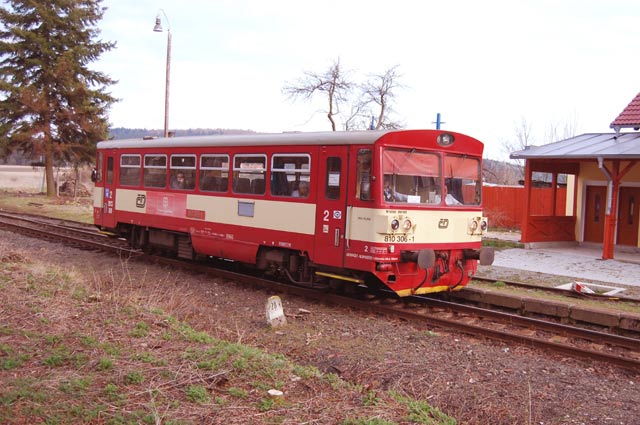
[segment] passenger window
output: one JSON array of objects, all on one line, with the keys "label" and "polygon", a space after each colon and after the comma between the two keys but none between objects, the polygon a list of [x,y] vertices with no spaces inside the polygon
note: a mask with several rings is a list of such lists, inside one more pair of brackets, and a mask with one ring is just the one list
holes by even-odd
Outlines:
[{"label": "passenger window", "polygon": [[310,180],[310,154],[275,154],[272,156],[271,173],[271,195],[278,196],[285,196],[305,198],[309,196]]},{"label": "passenger window", "polygon": [[237,155],[234,157],[233,170],[233,192],[241,194],[255,194],[264,195],[265,191],[266,155],[258,154],[249,154],[247,155]]},{"label": "passenger window", "polygon": [[120,181],[120,185],[125,186],[139,186],[140,184],[141,156],[137,154],[126,154],[121,156],[120,161],[120,173],[119,177]]},{"label": "passenger window", "polygon": [[228,188],[229,155],[207,155],[209,154],[200,156],[200,190],[204,191],[219,192],[227,192]]},{"label": "passenger window", "polygon": [[172,189],[183,190],[192,190],[195,188],[196,166],[196,155],[171,155],[171,180],[170,185]]},{"label": "passenger window", "polygon": [[144,155],[144,187],[153,188],[166,188],[167,172],[167,157],[163,154],[157,154],[153,155]]},{"label": "passenger window", "polygon": [[325,182],[325,197],[330,200],[336,200],[340,198],[341,172],[341,163],[342,161],[340,157],[331,157],[327,158]]}]

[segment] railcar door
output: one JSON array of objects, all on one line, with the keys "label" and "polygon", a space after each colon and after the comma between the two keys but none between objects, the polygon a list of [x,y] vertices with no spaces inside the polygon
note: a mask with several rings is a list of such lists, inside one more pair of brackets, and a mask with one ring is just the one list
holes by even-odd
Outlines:
[{"label": "railcar door", "polygon": [[347,171],[348,157],[347,147],[341,146],[327,146],[321,148],[318,178],[316,178],[317,184],[317,200],[314,257],[313,261],[319,264],[341,267],[343,266],[345,236],[346,214]]},{"label": "railcar door", "polygon": [[104,168],[103,173],[104,179],[102,212],[102,226],[108,228],[114,228],[116,223],[115,214],[115,157],[114,153],[105,153]]}]

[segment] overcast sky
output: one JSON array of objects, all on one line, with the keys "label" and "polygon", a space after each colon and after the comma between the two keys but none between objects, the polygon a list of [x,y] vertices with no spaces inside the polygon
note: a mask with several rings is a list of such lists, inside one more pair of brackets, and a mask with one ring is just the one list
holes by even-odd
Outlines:
[{"label": "overcast sky", "polygon": [[102,0],[108,9],[99,25],[102,39],[117,42],[117,47],[91,66],[119,81],[110,90],[120,101],[111,108],[110,123],[115,127],[162,129],[164,124],[165,68],[167,34],[152,31],[159,8],[165,11],[172,36],[170,99],[170,129],[203,128],[248,129],[263,132],[331,130],[320,103],[290,102],[282,93],[283,85],[300,79],[305,71],[324,72],[337,58],[355,81],[363,81],[371,74],[380,74],[397,64],[403,89],[397,91],[394,117],[410,129],[435,128],[436,113],[442,114],[442,128],[469,134],[485,142],[485,158],[505,159],[504,142],[513,140],[523,118],[530,125],[533,144],[549,143],[552,127],[562,136],[566,126],[576,134],[611,131],[609,125],[640,90],[640,3],[636,0],[483,0],[410,1],[366,0]]}]

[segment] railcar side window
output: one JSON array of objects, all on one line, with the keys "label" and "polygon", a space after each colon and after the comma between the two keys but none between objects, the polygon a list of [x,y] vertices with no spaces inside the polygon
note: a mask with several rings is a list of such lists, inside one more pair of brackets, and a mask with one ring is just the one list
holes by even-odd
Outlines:
[{"label": "railcar side window", "polygon": [[155,188],[166,188],[167,172],[167,159],[166,155],[155,154],[153,155],[144,155],[144,187]]},{"label": "railcar side window", "polygon": [[111,155],[107,159],[107,183],[111,185],[113,183],[114,171],[114,159]]},{"label": "railcar side window", "polygon": [[310,178],[310,154],[275,154],[272,156],[271,171],[271,195],[278,196],[288,196],[305,198],[309,196]]},{"label": "railcar side window", "polygon": [[362,200],[371,200],[371,160],[372,156],[371,149],[359,149],[357,156],[357,163],[356,176],[357,180],[356,197]]},{"label": "railcar side window", "polygon": [[98,157],[96,166],[92,173],[92,181],[95,182],[100,182],[102,181],[104,154],[103,156],[103,152],[98,152]]},{"label": "railcar side window", "polygon": [[205,154],[200,157],[200,181],[199,186],[201,191],[223,192],[227,192],[228,188],[229,164],[229,155],[213,155]]},{"label": "railcar side window", "polygon": [[266,155],[258,154],[234,155],[233,172],[233,192],[241,194],[257,194],[264,195],[265,191]]},{"label": "railcar side window", "polygon": [[196,166],[196,155],[172,155],[170,167],[171,169],[171,189],[187,190],[191,190],[195,188]]},{"label": "railcar side window", "polygon": [[342,161],[340,157],[328,157],[326,165],[325,188],[326,186],[325,194],[326,198],[330,200],[335,200],[340,199],[341,173],[341,165]]},{"label": "railcar side window", "polygon": [[120,185],[125,186],[140,186],[141,155],[137,154],[125,154],[120,157],[120,173],[119,175]]}]

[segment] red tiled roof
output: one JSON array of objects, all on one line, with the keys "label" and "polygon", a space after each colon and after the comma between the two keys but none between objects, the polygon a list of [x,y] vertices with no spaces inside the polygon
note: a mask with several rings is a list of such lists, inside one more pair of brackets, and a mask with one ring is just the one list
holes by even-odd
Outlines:
[{"label": "red tiled roof", "polygon": [[629,104],[610,125],[610,128],[627,128],[631,127],[633,128],[640,127],[640,92],[635,97]]}]

